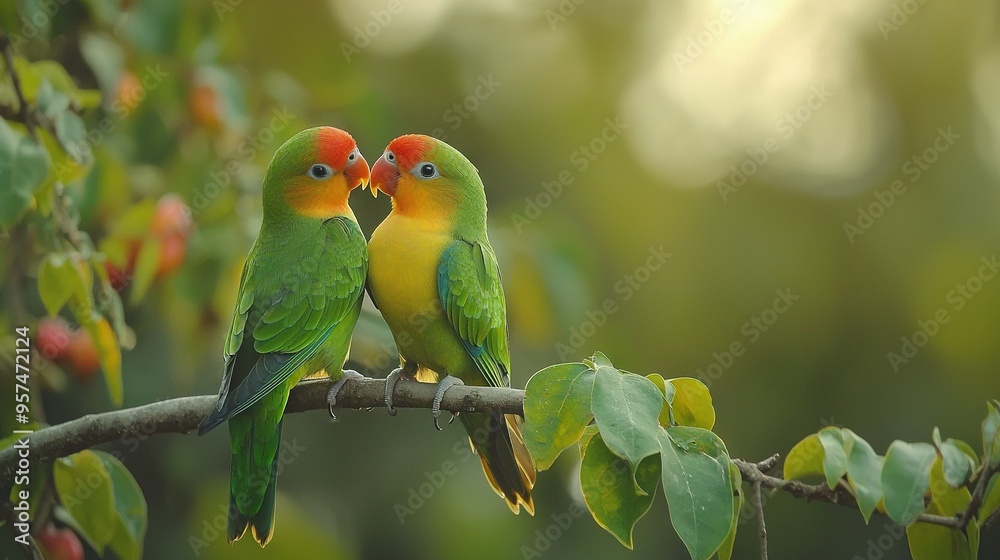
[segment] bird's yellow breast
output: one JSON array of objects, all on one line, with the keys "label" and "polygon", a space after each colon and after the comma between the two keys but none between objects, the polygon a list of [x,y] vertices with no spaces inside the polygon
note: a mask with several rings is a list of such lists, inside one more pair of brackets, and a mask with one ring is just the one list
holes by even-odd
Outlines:
[{"label": "bird's yellow breast", "polygon": [[[404,358],[441,373],[464,366],[464,349],[443,313],[437,286],[437,272],[442,252],[453,241],[448,224],[442,221],[413,218],[393,211],[373,233],[369,245],[369,285],[374,299],[393,334],[400,353]],[[461,357],[461,363],[449,363]]]}]

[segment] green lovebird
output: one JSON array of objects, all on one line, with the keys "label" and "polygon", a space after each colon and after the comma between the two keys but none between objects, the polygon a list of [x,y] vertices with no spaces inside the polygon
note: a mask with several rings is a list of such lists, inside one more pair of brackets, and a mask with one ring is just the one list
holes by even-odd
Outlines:
[{"label": "green lovebird", "polygon": [[[393,140],[372,169],[372,192],[382,191],[392,198],[392,211],[373,233],[369,243],[370,272],[368,282],[369,293],[392,331],[402,364],[387,378],[386,405],[392,414],[392,389],[401,376],[429,382],[439,380],[433,411],[436,422],[445,390],[457,383],[482,386],[508,387],[510,366],[505,300],[497,261],[487,236],[485,189],[476,169],[462,153],[442,141],[423,135],[405,135]],[[530,515],[534,509],[531,493],[536,471],[520,434],[521,418],[515,415],[463,413],[461,418],[491,486],[516,514],[522,505]]]},{"label": "green lovebird", "polygon": [[254,539],[263,547],[272,537],[275,500],[275,487],[283,414],[291,388],[305,376],[325,372],[336,382],[330,396],[332,402],[344,380],[361,375],[343,368],[349,351],[352,333],[360,313],[368,264],[365,238],[347,202],[351,190],[368,182],[370,170],[349,133],[329,126],[304,130],[281,145],[266,170],[263,181],[263,222],[243,268],[236,308],[225,346],[223,378],[216,405],[198,427],[201,435],[228,420],[231,445],[230,498],[227,533],[230,544],[244,535],[249,525]]}]

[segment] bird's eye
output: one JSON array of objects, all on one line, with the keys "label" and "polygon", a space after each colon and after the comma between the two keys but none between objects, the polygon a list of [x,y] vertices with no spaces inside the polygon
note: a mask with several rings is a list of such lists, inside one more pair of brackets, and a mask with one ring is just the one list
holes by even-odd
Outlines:
[{"label": "bird's eye", "polygon": [[394,153],[390,151],[385,151],[385,156],[388,162],[395,163],[396,159],[396,157]]},{"label": "bird's eye", "polygon": [[355,149],[349,154],[348,159],[347,157],[348,162],[352,163],[357,160],[359,153],[357,149]]},{"label": "bird's eye", "polygon": [[333,175],[333,171],[331,167],[325,164],[317,163],[311,166],[307,174],[310,177],[317,180],[322,180],[328,178]]},{"label": "bird's eye", "polygon": [[439,176],[438,171],[435,165],[430,163],[425,162],[417,166],[419,176],[426,179],[430,179]]}]

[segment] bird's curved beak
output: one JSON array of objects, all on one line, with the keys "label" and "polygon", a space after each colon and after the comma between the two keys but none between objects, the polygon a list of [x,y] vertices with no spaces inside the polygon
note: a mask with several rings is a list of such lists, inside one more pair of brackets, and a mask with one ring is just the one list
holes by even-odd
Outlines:
[{"label": "bird's curved beak", "polygon": [[377,197],[377,192],[381,191],[391,197],[395,194],[400,173],[395,165],[387,161],[383,155],[376,162],[372,169],[370,186],[373,196]]},{"label": "bird's curved beak", "polygon": [[344,175],[347,179],[348,185],[350,190],[369,184],[371,176],[370,170],[366,160],[360,153],[358,159],[344,168]]}]

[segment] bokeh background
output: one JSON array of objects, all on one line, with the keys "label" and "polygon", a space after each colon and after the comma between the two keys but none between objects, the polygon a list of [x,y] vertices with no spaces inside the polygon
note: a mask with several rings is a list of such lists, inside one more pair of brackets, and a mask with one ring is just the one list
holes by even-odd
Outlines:
[{"label": "bokeh background", "polygon": [[[260,224],[260,178],[279,143],[308,126],[333,125],[350,131],[371,163],[394,136],[411,132],[430,133],[456,146],[477,165],[488,191],[491,239],[498,253],[508,299],[514,386],[547,365],[605,351],[619,367],[641,373],[700,377],[710,385],[718,414],[717,429],[733,456],[761,460],[828,424],[851,427],[882,453],[893,439],[929,442],[932,429],[977,444],[985,399],[1000,397],[1000,280],[991,267],[1000,242],[1000,13],[996,1],[623,0],[306,0],[293,2],[9,0],[0,7],[0,25],[14,33],[32,24],[39,32],[23,48],[29,58],[55,58],[81,86],[102,90],[103,105],[87,117],[88,128],[108,116],[116,126],[95,145],[95,167],[86,179],[66,185],[85,230],[99,242],[135,207],[175,193],[193,210],[194,221],[178,266],[159,276],[141,302],[125,307],[136,345],[124,353],[125,406],[217,391],[223,342],[243,260]],[[344,411],[334,423],[322,412],[292,415],[284,424],[290,459],[280,479],[275,540],[262,552],[249,538],[230,548],[210,525],[224,517],[229,457],[223,429],[204,437],[168,435],[118,444],[150,505],[146,558],[684,558],[661,498],[636,528],[636,551],[629,553],[586,515],[552,531],[580,501],[577,457],[570,451],[538,479],[535,517],[513,516],[487,486],[457,424],[437,433],[426,411],[402,411],[396,419],[377,411]],[[906,542],[877,515],[867,527],[857,511],[775,495],[766,506],[772,558],[872,558],[874,541],[892,542],[881,558],[909,558]],[[46,419],[53,423],[112,408],[101,378],[76,375],[72,365],[50,365],[44,374]],[[391,338],[376,311],[369,307],[355,335],[354,367],[382,377],[394,364]],[[366,234],[388,213],[389,201],[357,191],[350,201]],[[756,555],[755,522],[748,522],[737,539],[736,558]],[[448,460],[459,465],[427,498],[414,499]],[[986,532],[981,558],[1000,554],[996,530]],[[24,304],[34,317],[45,314],[36,295],[27,293]],[[927,323],[944,308],[948,322]]]}]

